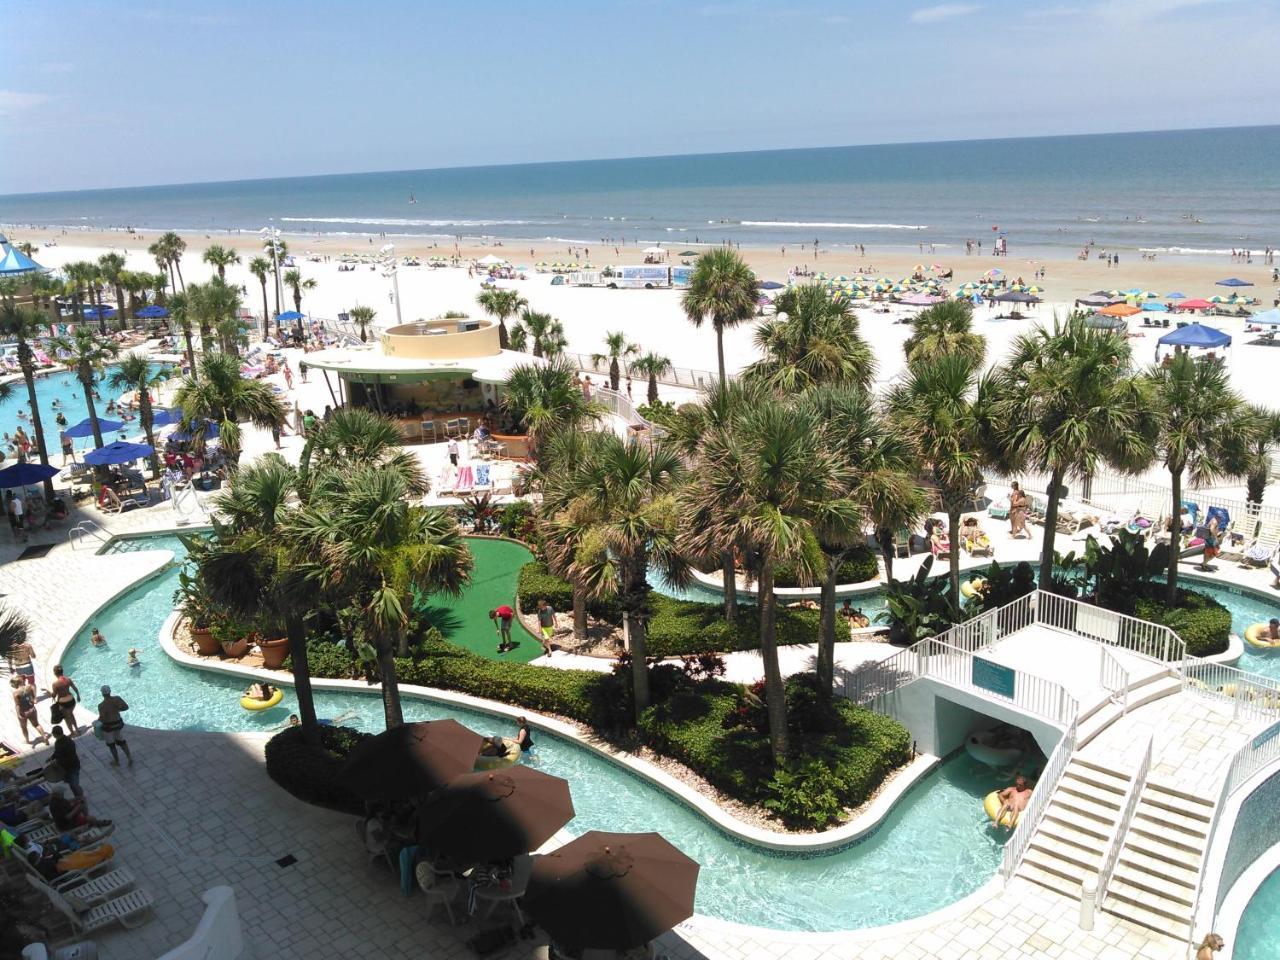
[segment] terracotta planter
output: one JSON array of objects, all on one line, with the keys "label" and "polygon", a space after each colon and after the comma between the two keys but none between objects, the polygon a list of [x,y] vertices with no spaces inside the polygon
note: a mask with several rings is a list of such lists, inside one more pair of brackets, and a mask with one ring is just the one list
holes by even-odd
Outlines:
[{"label": "terracotta planter", "polygon": [[282,669],[284,661],[288,655],[288,638],[261,641],[258,645],[263,659],[263,665],[265,669],[277,670]]},{"label": "terracotta planter", "polygon": [[220,644],[213,638],[211,631],[207,628],[193,626],[189,629],[198,654],[204,656],[218,656],[221,652]]},{"label": "terracotta planter", "polygon": [[243,638],[233,641],[223,642],[221,646],[221,651],[225,657],[233,659],[238,659],[246,655],[250,647],[249,640]]}]

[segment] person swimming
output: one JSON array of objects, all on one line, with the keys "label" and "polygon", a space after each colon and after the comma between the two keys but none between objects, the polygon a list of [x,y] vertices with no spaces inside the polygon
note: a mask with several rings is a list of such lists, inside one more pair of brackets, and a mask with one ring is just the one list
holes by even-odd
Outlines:
[{"label": "person swimming", "polygon": [[138,656],[139,652],[137,648],[131,647],[128,651],[127,667],[137,667],[141,666],[141,662]]}]

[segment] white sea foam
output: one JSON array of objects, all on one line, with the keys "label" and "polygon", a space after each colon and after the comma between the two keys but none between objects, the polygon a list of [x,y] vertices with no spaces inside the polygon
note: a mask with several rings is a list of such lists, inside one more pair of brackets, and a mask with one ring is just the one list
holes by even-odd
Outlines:
[{"label": "white sea foam", "polygon": [[1169,247],[1140,247],[1139,251],[1145,253],[1159,253],[1201,255],[1229,255],[1234,252],[1230,249],[1195,248],[1176,246]]},{"label": "white sea foam", "polygon": [[382,225],[404,227],[420,226],[429,227],[443,227],[447,226],[474,227],[502,225],[524,225],[532,222],[527,220],[479,219],[424,219],[388,218],[300,217],[280,217],[280,222],[311,223],[324,223],[358,225]]},{"label": "white sea foam", "polygon": [[888,223],[828,222],[776,221],[740,221],[741,226],[818,228],[845,229],[880,230],[923,230],[928,229],[927,225],[912,225]]}]

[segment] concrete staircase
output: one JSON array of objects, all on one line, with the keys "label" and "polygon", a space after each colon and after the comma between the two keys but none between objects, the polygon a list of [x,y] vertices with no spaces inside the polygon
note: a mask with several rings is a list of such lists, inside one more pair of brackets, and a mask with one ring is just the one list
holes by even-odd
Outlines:
[{"label": "concrete staircase", "polygon": [[1185,940],[1189,938],[1197,882],[1214,808],[1213,803],[1190,794],[1148,781],[1142,792],[1102,909],[1129,922]]},{"label": "concrete staircase", "polygon": [[[1181,678],[1169,671],[1138,679],[1128,689],[1128,712],[1159,699],[1176,694],[1181,690]],[[1102,700],[1080,714],[1078,719],[1077,750],[1085,746],[1125,714],[1123,704]]]},{"label": "concrete staircase", "polygon": [[1022,877],[1074,900],[1079,900],[1085,875],[1097,874],[1122,807],[1131,776],[1082,759],[1077,755],[1071,758],[1022,860],[1017,872]]}]

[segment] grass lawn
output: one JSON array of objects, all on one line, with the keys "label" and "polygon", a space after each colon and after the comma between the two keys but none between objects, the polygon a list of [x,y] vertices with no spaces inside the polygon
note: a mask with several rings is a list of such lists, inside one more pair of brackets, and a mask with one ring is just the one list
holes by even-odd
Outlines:
[{"label": "grass lawn", "polygon": [[533,560],[533,555],[524,547],[510,541],[468,537],[467,542],[475,560],[470,583],[458,598],[432,594],[419,602],[418,607],[430,626],[434,626],[451,642],[486,658],[527,662],[542,654],[541,644],[516,621],[511,628],[515,649],[500,656],[497,652],[498,637],[487,612],[505,603],[515,608],[518,573],[523,565]]}]

